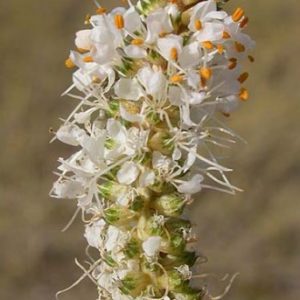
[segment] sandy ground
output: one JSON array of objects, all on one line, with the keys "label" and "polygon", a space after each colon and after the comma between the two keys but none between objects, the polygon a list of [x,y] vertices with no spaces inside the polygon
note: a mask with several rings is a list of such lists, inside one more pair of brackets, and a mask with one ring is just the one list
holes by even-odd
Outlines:
[{"label": "sandy ground", "polygon": [[[229,10],[238,5],[246,7],[251,20],[250,33],[257,39],[256,63],[250,66],[251,78],[248,85],[252,92],[251,100],[228,120],[231,127],[248,140],[248,145],[240,144],[233,149],[233,156],[228,163],[236,170],[231,176],[231,180],[246,191],[234,197],[216,193],[202,193],[194,204],[192,214],[199,232],[199,250],[210,259],[201,271],[223,275],[239,271],[240,275],[226,299],[243,300],[300,299],[300,236],[299,232],[300,218],[300,145],[299,130],[300,108],[299,100],[300,55],[300,4],[298,0],[266,0],[260,1],[232,0]],[[51,173],[57,164],[57,156],[66,156],[70,149],[58,143],[49,145],[49,127],[58,127],[58,117],[66,115],[74,105],[71,100],[59,98],[59,94],[69,84],[71,74],[63,68],[63,62],[73,41],[74,32],[82,27],[84,15],[93,9],[90,0],[62,0],[40,1],[34,0],[12,0],[0,2],[0,56],[1,60],[0,77],[0,136],[1,140],[0,171],[0,298],[4,300],[26,299],[37,300],[54,299],[55,292],[64,287],[81,275],[74,263],[74,257],[84,260],[84,250],[83,227],[79,220],[66,234],[59,231],[72,214],[75,204],[71,201],[58,201],[48,198],[48,192],[55,177]],[[87,281],[61,299],[95,299],[95,288]],[[210,285],[216,295],[225,284],[210,279]],[[109,2],[118,4],[118,0]]]}]

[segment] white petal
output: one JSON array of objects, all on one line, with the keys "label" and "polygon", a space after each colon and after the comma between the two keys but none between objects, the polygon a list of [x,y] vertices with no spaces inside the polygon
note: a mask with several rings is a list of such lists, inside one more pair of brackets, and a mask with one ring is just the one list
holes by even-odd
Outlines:
[{"label": "white petal", "polygon": [[174,35],[172,34],[165,38],[162,38],[158,39],[157,44],[158,47],[162,55],[166,60],[170,60],[171,58],[171,49],[175,48],[179,56],[182,51],[182,48],[183,40],[181,36]]},{"label": "white petal", "polygon": [[133,33],[141,30],[142,26],[141,18],[137,11],[136,11],[134,7],[130,7],[123,15],[125,23],[125,28],[128,32]]},{"label": "white petal", "polygon": [[89,30],[82,30],[77,32],[76,35],[75,44],[77,48],[86,50],[90,50],[90,49],[92,45],[90,37],[91,35],[91,30],[87,29]]},{"label": "white petal", "polygon": [[69,145],[76,146],[80,145],[80,139],[83,137],[87,136],[86,132],[82,129],[75,125],[71,124],[67,124],[60,127],[56,134],[56,137],[62,142]]},{"label": "white petal", "polygon": [[146,187],[151,185],[154,184],[155,180],[155,173],[151,170],[146,170],[144,171],[143,171],[139,178],[139,183],[140,187]]},{"label": "white petal", "polygon": [[205,23],[203,29],[199,31],[195,34],[195,38],[200,42],[211,41],[213,42],[222,39],[224,30],[224,26],[223,24],[215,23]]},{"label": "white petal", "polygon": [[199,44],[198,42],[194,42],[190,44],[185,46],[179,56],[179,64],[184,68],[191,68],[200,64],[201,60],[201,53],[199,48]]},{"label": "white petal", "polygon": [[141,47],[140,46],[130,45],[128,47],[127,45],[124,49],[125,52],[128,57],[139,59],[144,58],[147,56],[147,51]]},{"label": "white petal", "polygon": [[115,85],[115,92],[118,97],[123,99],[136,101],[139,100],[142,95],[143,95],[142,90],[139,84],[136,79],[121,78]]},{"label": "white petal", "polygon": [[137,178],[139,174],[139,169],[136,163],[132,162],[125,162],[120,169],[117,174],[117,178],[119,183],[129,185],[133,183]]},{"label": "white petal", "polygon": [[132,114],[127,111],[123,106],[124,105],[120,105],[120,114],[123,119],[130,122],[135,123],[139,123],[143,122],[144,118],[144,116],[140,114]]},{"label": "white petal", "polygon": [[154,43],[155,41],[159,36],[162,32],[167,33],[173,32],[173,28],[171,20],[169,16],[165,10],[163,9],[157,9],[156,11],[152,13],[147,17],[146,21],[148,32],[146,40],[146,43]]},{"label": "white petal", "polygon": [[150,66],[147,66],[139,70],[138,74],[138,78],[141,83],[142,83],[146,90],[147,94],[158,97],[160,95],[164,92],[165,86],[167,82],[165,77],[161,70],[154,71]]},{"label": "white petal", "polygon": [[102,219],[92,224],[85,227],[85,232],[84,236],[87,240],[88,244],[92,247],[98,248],[102,246],[103,242],[101,235],[104,229],[106,224],[104,220]]},{"label": "white petal", "polygon": [[194,194],[199,192],[202,188],[201,183],[202,183],[204,179],[202,175],[198,174],[196,175],[194,175],[192,179],[183,183],[178,187],[178,191],[181,193],[188,194]]},{"label": "white petal", "polygon": [[161,243],[162,238],[158,236],[154,236],[149,238],[144,242],[143,242],[142,246],[145,253],[148,257],[153,257],[157,255],[159,251]]},{"label": "white petal", "polygon": [[181,88],[177,86],[170,86],[169,91],[168,97],[171,104],[174,105],[178,106],[182,104],[183,103],[182,100],[183,94],[182,96]]},{"label": "white petal", "polygon": [[73,181],[69,180],[67,181],[58,181],[54,183],[53,188],[53,193],[55,197],[69,199],[73,199],[78,197],[84,193],[84,189],[83,185],[79,182],[77,181]]}]

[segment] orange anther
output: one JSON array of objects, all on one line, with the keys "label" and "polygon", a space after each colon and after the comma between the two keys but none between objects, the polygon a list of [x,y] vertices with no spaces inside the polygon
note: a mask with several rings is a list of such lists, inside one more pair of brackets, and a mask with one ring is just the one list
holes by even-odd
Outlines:
[{"label": "orange anther", "polygon": [[91,56],[87,56],[83,58],[83,61],[87,63],[95,62],[94,61],[94,60]]},{"label": "orange anther", "polygon": [[174,75],[170,78],[170,81],[173,83],[179,83],[183,81],[183,76],[178,74],[176,74]]},{"label": "orange anther", "polygon": [[238,80],[241,84],[245,82],[249,77],[249,73],[247,72],[243,73],[238,77]]},{"label": "orange anther", "polygon": [[231,36],[228,32],[224,31],[223,34],[223,39],[227,39],[231,38]]},{"label": "orange anther", "polygon": [[230,58],[229,61],[228,67],[230,70],[234,69],[237,65],[237,59],[235,58]]},{"label": "orange anther", "polygon": [[194,25],[196,29],[197,30],[201,30],[203,28],[202,23],[200,20],[196,20],[194,24]]},{"label": "orange anther", "polygon": [[239,94],[240,100],[245,101],[247,101],[249,98],[249,93],[247,89],[243,88],[239,91],[241,92]]},{"label": "orange anther", "polygon": [[70,69],[75,67],[75,65],[73,61],[72,62],[71,58],[69,58],[65,60],[65,66]]},{"label": "orange anther", "polygon": [[116,14],[118,15],[115,15],[114,19],[115,25],[117,29],[123,29],[124,27],[124,19],[122,15]]},{"label": "orange anther", "polygon": [[232,13],[232,18],[234,22],[239,22],[242,18],[244,15],[244,10],[241,8],[237,8],[233,14]]},{"label": "orange anther", "polygon": [[219,54],[223,54],[224,50],[224,46],[220,44],[218,45],[217,46],[218,52]]},{"label": "orange anther", "polygon": [[206,42],[202,42],[202,46],[207,49],[209,50],[213,49],[213,43],[209,41],[204,41]]},{"label": "orange anther", "polygon": [[237,52],[244,52],[246,50],[244,45],[241,43],[236,41],[235,44],[235,48]]},{"label": "orange anther", "polygon": [[178,52],[176,48],[175,47],[171,49],[170,54],[170,58],[173,60],[177,60],[178,58]]},{"label": "orange anther", "polygon": [[253,56],[249,55],[248,57],[249,61],[253,63],[254,61],[255,63],[255,58]]},{"label": "orange anther", "polygon": [[96,9],[96,13],[100,15],[105,14],[107,11],[108,10],[102,7],[100,7]]},{"label": "orange anther", "polygon": [[139,38],[135,38],[137,39],[133,39],[131,42],[132,45],[134,45],[138,46],[143,44],[144,42],[144,40]]},{"label": "orange anther", "polygon": [[209,80],[211,78],[212,74],[212,70],[210,68],[206,67],[202,67],[199,72],[202,79]]},{"label": "orange anther", "polygon": [[239,26],[242,28],[244,28],[246,25],[247,27],[247,25],[249,22],[249,18],[248,17],[244,17],[242,21],[241,21]]}]

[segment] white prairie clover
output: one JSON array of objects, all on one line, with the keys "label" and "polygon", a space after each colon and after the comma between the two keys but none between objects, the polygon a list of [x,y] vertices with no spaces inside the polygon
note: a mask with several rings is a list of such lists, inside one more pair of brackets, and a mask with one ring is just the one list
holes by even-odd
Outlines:
[{"label": "white prairie clover", "polygon": [[201,276],[192,273],[191,267],[197,262],[198,255],[190,245],[195,239],[191,233],[191,222],[182,218],[183,209],[193,201],[194,195],[204,189],[235,193],[238,189],[230,183],[226,175],[231,169],[220,164],[217,158],[220,154],[220,149],[229,148],[236,140],[237,136],[218,119],[218,114],[227,116],[243,101],[248,100],[249,94],[244,85],[249,73],[242,71],[242,64],[246,59],[255,60],[249,54],[255,43],[243,31],[249,21],[240,7],[231,16],[221,9],[224,1],[171,0],[140,0],[135,6],[128,0],[129,8],[120,7],[108,12],[97,3],[96,14],[87,19],[88,29],[77,32],[75,42],[76,50],[71,52],[65,64],[69,68],[77,68],[73,74],[73,85],[64,93],[79,101],[78,105],[56,133],[55,138],[75,148],[75,152],[68,158],[59,158],[58,177],[50,194],[57,198],[76,198],[86,225],[84,234],[89,246],[97,251],[97,257],[93,258],[89,252],[90,266],[88,270],[76,262],[85,273],[71,288],[87,276],[97,287],[100,299],[125,300],[139,299],[190,300],[213,298],[203,286],[191,287],[190,280]]}]

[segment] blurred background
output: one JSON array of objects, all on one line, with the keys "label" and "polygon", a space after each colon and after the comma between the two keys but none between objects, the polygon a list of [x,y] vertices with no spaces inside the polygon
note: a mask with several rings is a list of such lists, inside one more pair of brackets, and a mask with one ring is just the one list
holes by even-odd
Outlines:
[{"label": "blurred background", "polygon": [[[202,194],[195,203],[192,212],[199,236],[199,250],[209,258],[208,263],[202,267],[202,271],[223,275],[227,273],[240,273],[229,294],[225,299],[242,300],[300,299],[300,203],[300,140],[299,136],[300,102],[299,96],[300,68],[300,2],[296,0],[266,0],[262,1],[230,0],[228,11],[239,5],[246,9],[251,21],[248,31],[257,40],[256,63],[250,66],[251,78],[247,84],[252,92],[251,100],[243,105],[239,112],[228,119],[230,126],[248,141],[247,145],[241,143],[234,148],[232,158],[227,164],[236,170],[231,176],[231,180],[246,191],[234,197],[212,192]],[[58,96],[68,85],[71,78],[63,63],[73,45],[74,33],[82,28],[85,14],[93,11],[92,0],[53,0],[49,1],[25,0],[12,0],[0,2],[0,136],[1,140],[0,175],[0,298],[4,300],[25,299],[54,299],[55,292],[65,287],[80,276],[80,271],[74,264],[74,257],[84,261],[83,226],[79,220],[65,233],[60,232],[74,211],[75,202],[49,199],[48,194],[55,177],[51,174],[57,165],[56,161],[59,156],[66,156],[71,149],[59,143],[50,144],[49,127],[57,128],[59,122],[58,118],[66,115],[74,105],[72,100]],[[67,300],[96,299],[96,291],[88,280],[61,298]],[[215,294],[221,291],[225,284],[212,280],[211,287]],[[120,5],[120,1],[101,1],[105,6]]]}]

